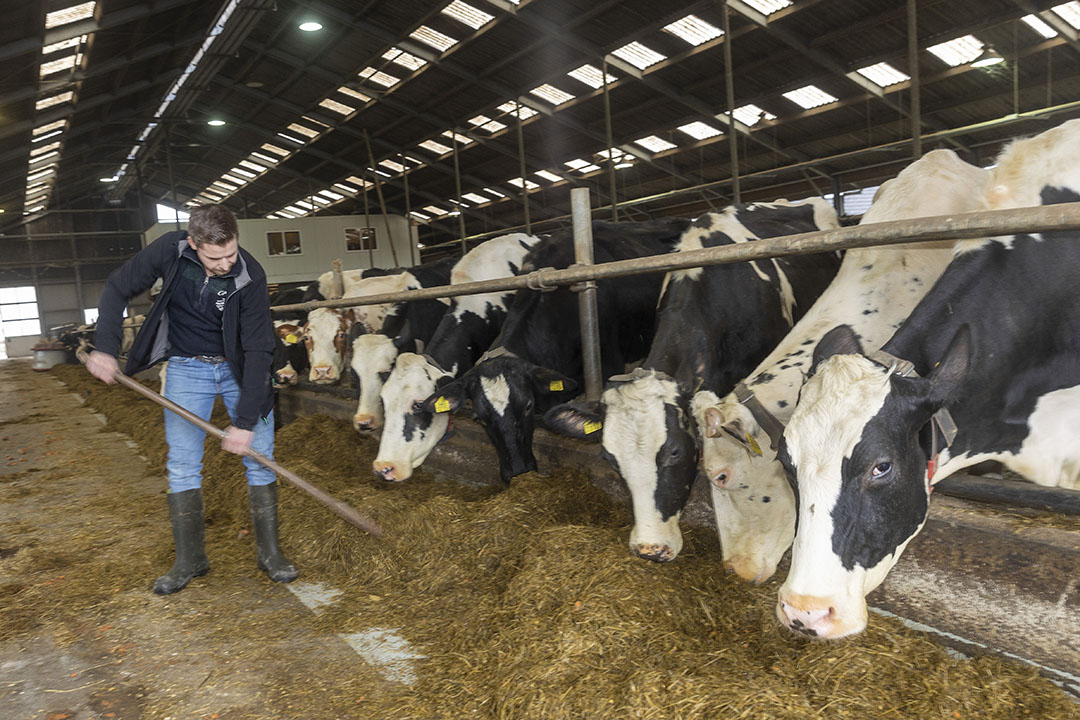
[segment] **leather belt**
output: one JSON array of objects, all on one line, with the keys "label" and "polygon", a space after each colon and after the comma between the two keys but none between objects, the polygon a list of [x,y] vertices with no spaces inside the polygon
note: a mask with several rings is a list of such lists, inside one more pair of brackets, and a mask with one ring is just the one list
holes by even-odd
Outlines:
[{"label": "leather belt", "polygon": [[199,361],[209,364],[220,364],[226,361],[225,357],[221,355],[197,355],[193,357]]}]

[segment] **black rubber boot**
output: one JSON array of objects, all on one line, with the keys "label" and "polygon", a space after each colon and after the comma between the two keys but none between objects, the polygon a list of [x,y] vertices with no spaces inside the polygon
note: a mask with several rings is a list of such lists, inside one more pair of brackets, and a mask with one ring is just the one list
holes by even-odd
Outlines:
[{"label": "black rubber boot", "polygon": [[298,578],[298,571],[285,557],[281,552],[278,545],[277,503],[277,482],[264,485],[248,485],[249,500],[256,541],[258,567],[266,572],[270,579],[277,582],[290,582]]},{"label": "black rubber boot", "polygon": [[175,546],[175,562],[169,572],[156,580],[153,587],[155,593],[161,595],[170,594],[180,591],[195,577],[205,575],[210,569],[204,546],[204,511],[202,490],[197,488],[177,493],[169,493],[167,498]]}]

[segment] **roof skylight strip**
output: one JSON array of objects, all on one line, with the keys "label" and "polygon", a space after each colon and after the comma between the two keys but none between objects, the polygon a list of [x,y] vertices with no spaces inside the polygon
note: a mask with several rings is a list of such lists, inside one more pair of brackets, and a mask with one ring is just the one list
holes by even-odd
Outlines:
[{"label": "roof skylight strip", "polygon": [[667,57],[647,47],[640,42],[634,41],[613,51],[612,54],[622,59],[641,70],[643,70],[667,58]]},{"label": "roof skylight strip", "polygon": [[1038,16],[1033,14],[1030,14],[1023,17],[1022,20],[1041,36],[1046,39],[1050,39],[1055,37],[1059,34],[1053,28]]},{"label": "roof skylight strip", "polygon": [[655,135],[651,135],[634,141],[636,144],[641,146],[652,152],[656,153],[675,148],[678,146]]},{"label": "roof skylight strip", "polygon": [[50,29],[78,21],[92,18],[94,14],[96,5],[96,1],[91,1],[67,7],[67,8],[47,13],[45,20],[45,28]]},{"label": "roof skylight strip", "polygon": [[886,62],[881,62],[876,64],[858,69],[856,72],[879,86],[883,88],[909,80],[910,76],[894,68]]},{"label": "roof skylight strip", "polygon": [[1080,2],[1074,1],[1051,7],[1051,10],[1059,16],[1075,29],[1080,30]]},{"label": "roof skylight strip", "polygon": [[746,3],[764,14],[769,15],[793,4],[790,0],[745,0]]},{"label": "roof skylight strip", "polygon": [[813,85],[809,85],[787,92],[781,94],[805,109],[810,109],[838,101],[837,98]]},{"label": "roof skylight strip", "polygon": [[459,42],[453,38],[426,26],[421,26],[410,34],[410,37],[432,47],[441,52],[444,52]]},{"label": "roof skylight strip", "polygon": [[663,29],[696,47],[708,41],[724,35],[722,30],[694,15],[689,15],[664,27]]},{"label": "roof skylight strip", "polygon": [[973,35],[968,35],[929,47],[926,49],[951,67],[955,67],[968,63],[979,57],[985,45]]},{"label": "roof skylight strip", "polygon": [[39,111],[63,103],[74,101],[74,93],[71,91],[66,91],[49,97],[38,99],[35,105],[35,110]]},{"label": "roof skylight strip", "polygon": [[[599,89],[604,85],[605,75],[600,69],[590,64],[585,64],[567,73],[567,75],[595,89]],[[606,79],[608,84],[614,83],[618,78],[610,73],[606,73]]]},{"label": "roof skylight strip", "polygon": [[489,22],[494,19],[494,16],[460,0],[454,0],[440,12],[474,29],[478,29]]},{"label": "roof skylight strip", "polygon": [[679,126],[678,130],[692,137],[697,140],[703,140],[723,134],[721,130],[700,121],[696,121],[685,125]]},{"label": "roof skylight strip", "polygon": [[558,106],[577,97],[549,84],[544,84],[529,91],[530,93],[539,97],[547,101],[553,105]]},{"label": "roof skylight strip", "polygon": [[382,58],[390,61],[405,68],[413,71],[417,70],[428,63],[421,58],[404,51],[396,47],[392,47],[383,54]]},{"label": "roof skylight strip", "polygon": [[338,113],[342,115],[347,115],[356,111],[356,108],[350,106],[332,99],[327,98],[319,102],[319,106]]}]

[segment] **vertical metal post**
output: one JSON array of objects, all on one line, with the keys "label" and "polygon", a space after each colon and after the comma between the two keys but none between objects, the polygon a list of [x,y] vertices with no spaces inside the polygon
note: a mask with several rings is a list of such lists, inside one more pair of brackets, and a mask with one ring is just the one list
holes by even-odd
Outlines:
[{"label": "vertical metal post", "polygon": [[173,166],[171,148],[171,132],[169,124],[165,124],[166,136],[166,157],[171,196],[173,205],[176,228],[176,230],[181,230],[179,217],[178,204],[174,179]]},{"label": "vertical metal post", "polygon": [[921,125],[921,91],[919,65],[919,54],[917,27],[917,0],[907,0],[908,67],[910,78],[912,134],[912,151],[913,159],[919,159],[922,154]]},{"label": "vertical metal post", "polygon": [[[579,313],[586,400],[592,402],[599,402],[603,383],[600,354],[596,283],[593,279],[583,283],[579,296]],[[593,265],[593,245],[589,188],[573,188],[571,192],[571,203],[575,257],[575,265]]]},{"label": "vertical metal post", "polygon": [[146,247],[145,224],[144,193],[144,189],[139,162],[134,163],[137,187],[137,202],[138,220],[136,226],[139,230],[141,247]]},{"label": "vertical metal post", "polygon": [[[365,224],[365,230],[371,227],[369,207],[369,201],[367,191],[367,185],[366,172],[362,178],[363,182],[362,193],[363,191],[363,201]],[[373,251],[369,245],[368,249],[369,261],[369,268],[375,267],[373,257]]]},{"label": "vertical metal post", "polygon": [[77,304],[79,308],[79,315],[80,321],[76,324],[82,324],[85,319],[84,311],[85,309],[83,287],[81,275],[81,263],[78,254],[76,237],[72,237],[70,243],[74,274]]},{"label": "vertical metal post", "polygon": [[521,103],[516,103],[517,116],[518,146],[520,169],[521,176],[523,181],[522,186],[522,199],[524,215],[524,222],[526,233],[531,235],[531,227],[529,201],[527,187],[524,182],[526,173],[524,140],[523,135],[523,126],[521,114]]},{"label": "vertical metal post", "polygon": [[610,99],[608,84],[607,62],[606,57],[602,63],[603,96],[606,140],[607,145],[609,185],[611,200],[612,221],[616,223],[618,219],[617,196],[617,188],[613,142],[613,136]]},{"label": "vertical metal post", "polygon": [[1013,24],[1013,43],[1011,63],[1012,63],[1013,87],[1013,113],[1017,115],[1020,113],[1020,107],[1019,94],[1020,90],[1019,75],[1018,31],[1020,21],[1016,20]]},{"label": "vertical metal post", "polygon": [[835,211],[839,215],[843,213],[840,178],[836,175],[830,175],[831,186],[831,190],[833,194],[833,203]]},{"label": "vertical metal post", "polygon": [[382,191],[380,178],[377,169],[372,151],[368,133],[364,127],[363,134],[368,155],[372,170],[372,174],[381,211],[384,221],[384,225],[386,230],[388,243],[391,251],[392,260],[395,267],[399,266],[396,250],[393,239],[387,208]]},{"label": "vertical metal post", "polygon": [[735,126],[734,109],[734,79],[730,27],[730,10],[725,0],[723,8],[724,53],[726,100],[729,118],[728,128],[730,147],[730,157],[733,201],[737,203],[741,201],[741,190],[739,174],[738,147],[738,133]]},{"label": "vertical metal post", "polygon": [[462,197],[459,158],[459,153],[457,135],[456,131],[452,130],[451,134],[453,142],[453,154],[455,185],[455,189],[457,201],[458,222],[462,257],[467,253],[467,247],[464,216],[462,204]]},{"label": "vertical metal post", "polygon": [[[410,198],[408,172],[403,172],[403,177],[405,200],[405,216],[407,235],[407,241],[409,246],[410,260],[411,264],[415,265],[419,264],[419,258],[417,257],[416,244],[413,239],[413,222],[411,218],[411,203]],[[399,159],[402,166],[407,168],[404,153],[399,153]]]}]

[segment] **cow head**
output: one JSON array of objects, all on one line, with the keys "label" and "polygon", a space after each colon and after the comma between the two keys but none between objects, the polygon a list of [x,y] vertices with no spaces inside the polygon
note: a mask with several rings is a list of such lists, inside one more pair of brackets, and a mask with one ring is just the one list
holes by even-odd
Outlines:
[{"label": "cow head", "polygon": [[[555,371],[541,367],[508,353],[504,353],[497,356],[484,359],[458,379],[439,388],[437,395],[450,403],[450,410],[455,411],[467,400],[490,438],[499,458],[500,478],[507,485],[514,476],[538,469],[532,449],[535,404],[548,405],[551,399],[573,395],[577,385],[575,381]],[[437,397],[433,396],[429,402],[434,403]]]},{"label": "cow head", "polygon": [[310,312],[304,328],[304,341],[307,349],[310,368],[309,379],[313,383],[328,384],[337,382],[340,378],[345,362],[349,334],[354,318],[353,309],[316,308]]},{"label": "cow head", "polygon": [[428,402],[439,385],[445,383],[452,375],[440,368],[427,358],[413,353],[401,353],[381,392],[385,421],[378,453],[372,467],[376,475],[390,481],[399,482],[411,476],[413,470],[423,463],[447,430],[450,407],[436,395],[432,402]]},{"label": "cow head", "polygon": [[398,345],[394,339],[381,334],[361,334],[353,340],[352,347],[351,367],[356,374],[359,387],[359,397],[358,406],[353,418],[353,427],[360,432],[370,432],[383,426],[383,413],[381,391],[392,370],[399,351]]},{"label": "cow head", "polygon": [[751,412],[731,394],[720,400],[713,392],[703,391],[695,394],[691,407],[702,445],[702,468],[709,482],[724,565],[743,579],[756,583],[764,582],[774,574],[778,563],[792,542],[795,522],[795,505],[793,493],[776,458],[771,439],[758,423]]},{"label": "cow head", "polygon": [[567,435],[586,437],[601,429],[603,454],[625,481],[631,494],[634,520],[629,542],[631,550],[640,557],[659,562],[669,562],[679,554],[683,543],[678,523],[696,474],[697,449],[687,412],[688,393],[673,379],[664,373],[640,369],[609,384],[602,397],[603,414],[570,404],[557,406],[546,414],[545,422]]},{"label": "cow head", "polygon": [[947,351],[927,377],[902,377],[864,356],[854,331],[843,325],[825,335],[815,353],[815,371],[802,389],[801,398],[786,429],[779,456],[797,495],[797,524],[790,572],[780,592],[776,614],[792,630],[815,637],[834,638],[861,632],[867,621],[865,596],[880,584],[926,519],[930,487],[927,470],[929,419],[955,392],[966,373],[969,360],[970,335],[966,325],[956,333]]},{"label": "cow head", "polygon": [[306,347],[302,341],[302,327],[290,321],[274,321],[276,339],[274,355],[271,368],[273,383],[278,386],[293,385],[297,383],[300,374],[308,369],[308,360]]}]

